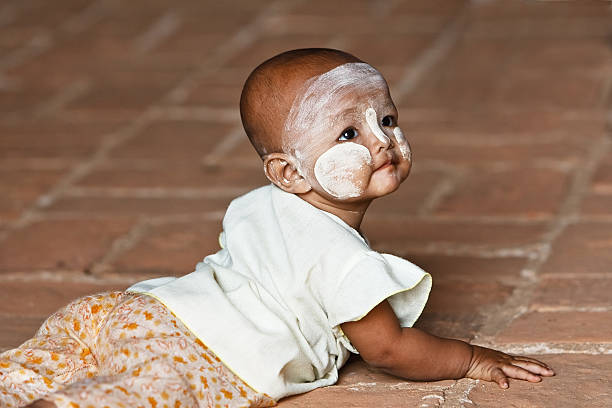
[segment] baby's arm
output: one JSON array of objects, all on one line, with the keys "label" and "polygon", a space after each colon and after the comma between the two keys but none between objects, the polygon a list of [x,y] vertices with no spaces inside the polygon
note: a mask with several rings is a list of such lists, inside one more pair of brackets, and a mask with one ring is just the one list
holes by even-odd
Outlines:
[{"label": "baby's arm", "polygon": [[343,323],[340,327],[368,364],[394,375],[413,380],[429,380],[456,379],[466,377],[496,382],[502,388],[508,388],[508,377],[535,382],[541,381],[541,376],[551,376],[555,373],[543,363],[527,357],[511,356],[501,352],[486,348],[472,345],[459,340],[440,338],[415,328],[402,328],[389,303],[385,300],[373,309],[363,318],[358,321]]}]

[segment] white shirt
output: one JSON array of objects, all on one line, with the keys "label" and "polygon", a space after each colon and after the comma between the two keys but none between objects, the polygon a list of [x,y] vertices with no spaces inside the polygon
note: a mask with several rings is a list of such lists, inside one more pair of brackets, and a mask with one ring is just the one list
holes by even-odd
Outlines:
[{"label": "white shirt", "polygon": [[384,299],[388,299],[402,326],[412,326],[424,308],[431,286],[431,277],[418,267],[401,258],[373,251],[359,233],[336,216],[320,210],[295,195],[283,191],[272,184],[250,192],[232,201],[223,220],[224,231],[220,235],[221,250],[197,264],[195,272],[179,278],[159,278],[138,283],[127,290],[149,294],[162,302],[237,375],[256,391],[265,393],[277,400],[285,396],[301,393],[337,382],[339,368],[346,362],[350,351],[357,352],[340,331],[340,323],[359,320]]}]

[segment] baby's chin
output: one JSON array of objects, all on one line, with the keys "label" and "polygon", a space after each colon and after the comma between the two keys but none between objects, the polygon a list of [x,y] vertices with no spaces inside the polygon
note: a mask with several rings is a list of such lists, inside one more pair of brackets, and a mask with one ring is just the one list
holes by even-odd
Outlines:
[{"label": "baby's chin", "polygon": [[379,183],[374,186],[371,186],[368,196],[372,199],[383,197],[392,193],[396,191],[400,186],[403,180],[398,180],[394,182],[388,181],[385,183]]},{"label": "baby's chin", "polygon": [[365,190],[354,196],[350,197],[338,197],[328,196],[329,200],[338,203],[360,203],[369,202],[373,200],[390,194],[397,190],[401,184],[403,180],[398,178],[394,181],[388,177],[386,179],[382,180],[371,179],[369,184]]},{"label": "baby's chin", "polygon": [[390,194],[398,189],[401,184],[407,177],[411,167],[409,165],[397,165],[391,168],[383,169],[377,171],[372,174],[368,188],[369,195],[373,198],[378,198]]}]

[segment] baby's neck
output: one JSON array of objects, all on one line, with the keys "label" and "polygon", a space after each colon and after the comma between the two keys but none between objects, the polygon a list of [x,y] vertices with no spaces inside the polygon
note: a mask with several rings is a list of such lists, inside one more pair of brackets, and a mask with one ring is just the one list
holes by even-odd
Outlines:
[{"label": "baby's neck", "polygon": [[366,211],[372,200],[366,201],[362,201],[355,203],[346,203],[338,204],[327,200],[317,194],[311,191],[304,194],[298,194],[298,196],[312,205],[317,208],[337,216],[350,226],[356,230],[361,234],[360,227]]}]

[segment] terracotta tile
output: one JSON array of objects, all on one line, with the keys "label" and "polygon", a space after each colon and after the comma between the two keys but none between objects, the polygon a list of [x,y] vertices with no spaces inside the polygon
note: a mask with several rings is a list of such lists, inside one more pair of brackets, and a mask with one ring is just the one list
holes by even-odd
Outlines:
[{"label": "terracotta tile", "polygon": [[504,330],[496,336],[496,342],[507,343],[564,342],[574,343],[591,342],[608,342],[612,335],[612,328],[608,323],[612,317],[612,312],[603,311],[601,312],[530,312],[521,316],[515,320]]},{"label": "terracotta tile", "polygon": [[[133,197],[117,198],[105,197],[69,198],[60,199],[47,209],[50,213],[74,214],[96,216],[104,215],[119,218],[134,218],[142,216],[171,215],[184,214],[199,215],[211,212],[224,212],[233,197],[224,196],[209,198],[183,198],[151,197],[145,198]],[[244,194],[249,190],[245,189]]]},{"label": "terracotta tile", "polygon": [[379,246],[391,249],[406,254],[406,248],[412,246],[422,247],[430,244],[467,245],[478,245],[492,248],[509,247],[519,245],[531,245],[539,241],[546,228],[543,224],[524,225],[506,224],[480,224],[468,221],[431,222],[433,221],[413,220],[381,219],[373,217],[366,217],[362,226],[363,230],[374,248]]},{"label": "terracotta tile", "polygon": [[17,170],[0,170],[0,219],[9,220],[18,218],[23,210],[33,205],[38,197],[44,194],[66,174],[67,170],[34,170],[21,169]]},{"label": "terracotta tile", "polygon": [[53,282],[38,282],[34,283],[26,281],[13,281],[3,283],[0,289],[0,296],[3,300],[0,304],[0,315],[11,315],[27,317],[46,317],[55,312],[55,311],[82,296],[116,290],[123,290],[130,285],[124,284],[94,284],[88,283],[66,282],[57,283]]},{"label": "terracotta tile", "polygon": [[455,188],[436,209],[436,214],[471,215],[524,215],[529,217],[550,216],[555,215],[566,193],[568,181],[566,174],[552,170],[531,168],[524,168],[516,170],[489,172],[481,172],[477,174],[471,174]]},{"label": "terracotta tile", "polygon": [[612,299],[610,295],[612,292],[612,277],[608,279],[603,278],[581,279],[577,278],[571,279],[553,279],[554,275],[547,279],[540,280],[531,303],[531,307],[536,308],[543,308],[550,309],[568,307],[602,307],[604,308],[612,306]]},{"label": "terracotta tile", "polygon": [[179,276],[195,271],[195,265],[208,255],[215,253],[220,249],[218,238],[222,228],[221,221],[197,222],[190,221],[182,223],[173,223],[152,227],[145,236],[132,248],[121,255],[112,265],[113,270],[121,273],[125,272],[149,275]]},{"label": "terracotta tile", "polygon": [[210,188],[236,187],[251,188],[269,184],[262,171],[254,171],[248,168],[234,167],[230,165],[220,166],[206,166],[196,161],[176,163],[159,160],[155,160],[137,169],[127,164],[110,162],[107,166],[101,166],[90,173],[78,182],[78,186],[102,188],[167,188],[171,189],[182,188],[195,188],[204,190]]},{"label": "terracotta tile", "polygon": [[22,343],[32,337],[43,322],[45,318],[39,317],[5,316],[0,316],[0,327],[4,328],[0,332],[0,351],[17,347]]},{"label": "terracotta tile", "polygon": [[198,162],[217,144],[227,136],[231,130],[231,125],[220,124],[198,121],[160,121],[151,124],[123,144],[116,147],[109,155],[113,158],[130,158],[186,160]]},{"label": "terracotta tile", "polygon": [[604,223],[592,222],[582,222],[577,224],[569,225],[562,234],[553,244],[552,252],[541,269],[541,274],[553,276],[561,274],[602,273],[607,274],[612,273],[610,266],[612,262],[612,253],[609,249],[612,245],[610,237],[610,226]]},{"label": "terracotta tile", "polygon": [[133,222],[126,220],[102,220],[68,219],[66,220],[45,220],[34,223],[10,234],[0,247],[0,272],[7,272],[42,270],[74,270],[85,271],[97,260],[109,250],[114,240],[128,232]]}]

